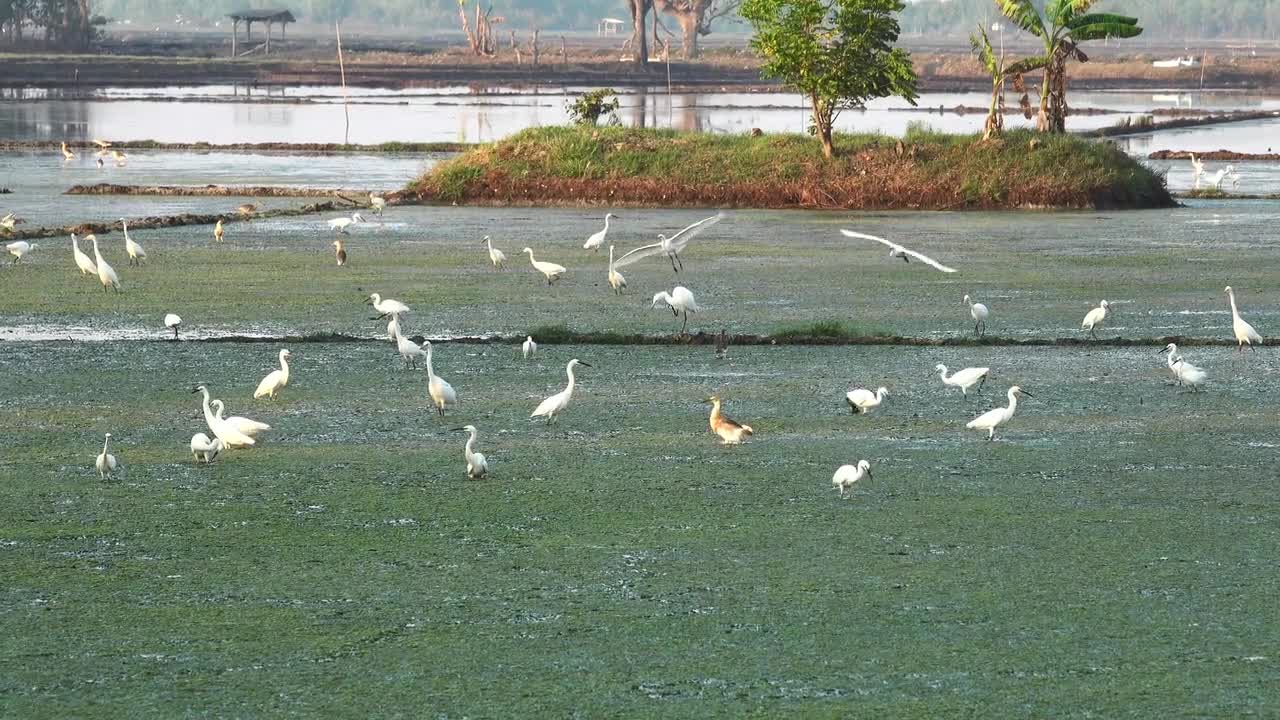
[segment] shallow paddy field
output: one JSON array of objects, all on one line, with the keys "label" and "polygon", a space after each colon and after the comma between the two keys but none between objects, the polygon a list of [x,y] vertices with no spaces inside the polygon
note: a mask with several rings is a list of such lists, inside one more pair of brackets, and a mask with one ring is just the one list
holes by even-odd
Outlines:
[{"label": "shallow paddy field", "polygon": [[[163,313],[181,313],[184,337],[334,333],[383,337],[362,298],[375,290],[413,305],[405,329],[435,337],[504,333],[563,323],[574,330],[667,333],[679,328],[669,311],[649,309],[652,293],[684,283],[704,304],[693,330],[763,333],[833,319],[858,332],[953,338],[971,332],[964,293],[992,307],[989,335],[1016,338],[1078,337],[1080,318],[1104,297],[1117,309],[1103,336],[1230,338],[1230,317],[1222,286],[1235,286],[1245,316],[1268,338],[1280,327],[1279,203],[1203,203],[1164,212],[1024,214],[735,212],[689,247],[679,276],[657,257],[624,269],[631,292],[617,299],[605,285],[605,258],[580,247],[601,224],[592,210],[397,207],[347,237],[351,267],[333,268],[326,216],[229,224],[226,244],[214,247],[207,226],[135,232],[151,263],[129,269],[119,232],[100,236],[126,287],[118,296],[75,274],[67,243],[49,242],[0,276],[0,557],[6,580],[0,591],[0,715],[30,716],[536,716],[1217,717],[1264,716],[1275,705],[1280,647],[1275,486],[1280,430],[1274,399],[1280,359],[1271,348],[1184,347],[1211,380],[1200,394],[1170,386],[1158,347],[733,347],[722,361],[707,347],[543,346],[532,362],[506,344],[437,343],[435,369],[457,388],[462,405],[440,421],[428,407],[425,371],[403,369],[391,343],[291,343],[293,379],[278,402],[250,400],[255,383],[275,365],[279,343],[164,342]],[[198,467],[186,449],[192,433],[207,431],[192,386],[203,381],[237,413],[274,426],[260,446]],[[623,209],[609,240],[630,248],[706,215],[704,211]],[[961,269],[951,276],[888,258],[879,246],[844,240],[840,226],[889,236]],[[707,430],[705,396],[723,394],[727,413],[758,431],[751,444],[723,448]],[[1032,392],[994,444],[963,424],[999,403],[1012,383]],[[555,426],[529,423],[530,410],[564,385],[564,363],[584,359],[573,404]],[[966,398],[937,381],[934,364],[993,368],[981,396]],[[493,472],[485,481],[465,480],[460,425],[476,424]],[[841,500],[829,485],[835,467],[867,458],[875,475]],[[853,385],[890,390],[875,413],[852,417],[842,397]],[[91,467],[107,431],[127,473],[103,482]],[[549,289],[518,250],[569,266],[563,282]],[[510,270],[493,271],[478,241],[487,233],[509,254]],[[23,342],[22,338],[108,338],[107,342]]]},{"label": "shallow paddy field", "polygon": [[[1186,395],[1165,384],[1158,358],[1146,349],[736,348],[721,362],[706,348],[549,347],[528,363],[505,347],[441,345],[436,369],[457,387],[463,405],[441,422],[427,408],[424,371],[405,371],[384,344],[309,344],[295,349],[294,380],[278,402],[248,400],[257,378],[274,360],[268,346],[117,341],[103,344],[5,343],[6,385],[0,407],[0,554],[6,565],[2,692],[14,716],[108,714],[161,717],[268,713],[444,716],[841,714],[861,710],[895,718],[980,711],[1005,716],[1243,716],[1273,705],[1277,654],[1274,474],[1280,425],[1271,400],[1277,364],[1273,352],[1238,358],[1227,348],[1197,348],[1193,357],[1217,380],[1207,392]],[[275,426],[260,448],[230,453],[210,468],[191,464],[185,440],[204,427],[191,384],[206,381],[234,410]],[[1013,382],[1035,393],[995,444],[962,427]],[[557,425],[530,424],[526,416],[541,397],[559,388],[569,356],[588,361],[573,405]],[[706,430],[703,396],[722,391],[732,414],[758,430],[751,444],[722,448]],[[965,399],[928,378],[938,362],[992,365],[997,376],[979,398]],[[493,475],[480,483],[464,479],[458,424],[477,423]],[[841,399],[848,382],[890,386],[890,398],[873,414],[851,417]],[[829,486],[834,467],[862,458],[872,461],[876,478],[841,501]],[[102,483],[89,466],[108,430],[128,474]]]},{"label": "shallow paddy field", "polygon": [[[256,332],[278,336],[334,332],[370,337],[383,331],[360,301],[374,291],[404,301],[415,310],[405,321],[406,331],[434,337],[526,333],[540,326],[566,324],[571,330],[664,333],[680,329],[667,310],[650,309],[652,294],[679,283],[691,288],[704,310],[691,317],[692,330],[763,333],[835,319],[856,333],[953,338],[973,332],[964,294],[990,306],[989,335],[1016,338],[1080,337],[1080,319],[1105,298],[1115,311],[1102,335],[1143,338],[1173,335],[1230,339],[1230,315],[1223,286],[1234,285],[1244,316],[1264,333],[1280,326],[1280,240],[1275,232],[1280,204],[1272,202],[1203,203],[1170,211],[1058,214],[735,212],[692,242],[683,256],[686,271],[677,275],[661,257],[623,268],[629,294],[616,298],[605,283],[607,255],[582,250],[584,240],[603,226],[598,214],[585,210],[422,207],[391,207],[384,221],[358,224],[346,240],[350,266],[335,268],[326,215],[229,224],[224,245],[214,245],[210,226],[171,228],[131,233],[148,251],[148,267],[128,269],[119,232],[100,236],[107,258],[119,270],[126,292],[106,295],[94,279],[77,277],[67,240],[45,242],[19,267],[1,269],[7,326],[76,338],[80,327],[132,337],[164,334],[160,320],[167,311],[181,314],[192,337]],[[708,211],[624,209],[608,237],[622,253],[705,216]],[[841,237],[839,228],[853,228],[895,239],[960,269],[952,275],[891,259],[880,245]],[[569,273],[550,289],[520,250],[532,247],[537,258],[565,265]],[[479,240],[487,234],[508,255],[508,272],[494,271]]]}]

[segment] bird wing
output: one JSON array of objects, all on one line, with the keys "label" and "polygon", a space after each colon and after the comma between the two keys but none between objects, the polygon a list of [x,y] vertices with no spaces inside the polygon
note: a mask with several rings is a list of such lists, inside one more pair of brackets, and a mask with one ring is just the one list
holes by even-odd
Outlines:
[{"label": "bird wing", "polygon": [[995,422],[1000,416],[1002,408],[996,408],[986,412],[969,422],[966,426],[968,428],[986,428]]},{"label": "bird wing", "polygon": [[614,262],[614,268],[627,266],[645,258],[660,254],[662,251],[662,242],[652,244],[639,247],[623,255]]},{"label": "bird wing", "polygon": [[715,224],[725,217],[725,213],[721,212],[716,215],[705,218],[684,228],[668,239],[668,243],[675,252],[681,252],[695,236],[707,228]]},{"label": "bird wing", "polygon": [[846,397],[848,401],[855,404],[859,404],[873,398],[874,396],[870,391],[863,389],[858,389],[847,393]]},{"label": "bird wing", "polygon": [[948,273],[956,272],[956,270],[940,263],[920,253],[888,240],[875,236],[842,229],[841,233],[848,237],[867,239],[879,242],[887,246],[904,254],[917,259],[943,272]]},{"label": "bird wing", "polygon": [[560,399],[561,393],[558,393],[543,400],[537,407],[530,417],[535,417],[549,414],[555,409]]}]

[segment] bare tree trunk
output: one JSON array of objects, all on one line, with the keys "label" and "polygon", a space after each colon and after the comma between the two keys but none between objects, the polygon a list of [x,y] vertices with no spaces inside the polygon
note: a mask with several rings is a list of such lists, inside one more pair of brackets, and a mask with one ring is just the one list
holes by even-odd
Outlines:
[{"label": "bare tree trunk", "polygon": [[633,62],[637,67],[646,68],[648,63],[648,47],[645,24],[645,18],[652,0],[628,0],[632,11],[633,29],[632,45],[633,51]]},{"label": "bare tree trunk", "polygon": [[530,47],[532,58],[532,65],[536,68],[539,62],[539,47],[538,43],[540,31],[538,28],[533,31]]},{"label": "bare tree trunk", "polygon": [[692,59],[697,57],[699,53],[698,46],[698,38],[702,17],[702,6],[698,6],[694,11],[674,13],[682,31],[682,43],[683,55],[685,59]]},{"label": "bare tree trunk", "polygon": [[522,58],[521,51],[519,47],[516,35],[516,31],[512,30],[510,33],[510,46],[515,56],[516,62],[518,66],[522,64]]},{"label": "bare tree trunk", "polygon": [[833,117],[830,109],[825,108],[817,95],[813,95],[811,99],[813,110],[813,122],[823,146],[823,153],[825,158],[831,159],[834,153],[832,133],[833,129]]}]

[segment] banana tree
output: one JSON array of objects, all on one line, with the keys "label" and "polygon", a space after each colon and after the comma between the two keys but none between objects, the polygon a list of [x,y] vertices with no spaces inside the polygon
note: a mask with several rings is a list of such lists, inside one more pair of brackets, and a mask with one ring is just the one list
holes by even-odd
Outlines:
[{"label": "banana tree", "polygon": [[1066,101],[1066,63],[1072,59],[1086,63],[1088,58],[1079,47],[1081,42],[1110,38],[1131,38],[1143,32],[1135,18],[1109,13],[1088,13],[1095,0],[1048,0],[1042,15],[1029,0],[994,0],[1002,14],[1021,28],[1041,39],[1044,45],[1044,54],[1025,59],[1022,71],[1044,69],[1036,127],[1042,132],[1065,133]]}]

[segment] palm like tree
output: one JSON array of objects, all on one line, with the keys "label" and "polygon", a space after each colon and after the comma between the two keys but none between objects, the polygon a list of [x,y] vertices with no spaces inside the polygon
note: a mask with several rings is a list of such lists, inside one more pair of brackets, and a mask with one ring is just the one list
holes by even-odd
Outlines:
[{"label": "palm like tree", "polygon": [[1021,73],[1043,68],[1044,76],[1041,87],[1037,129],[1043,132],[1065,133],[1066,101],[1066,63],[1072,59],[1085,63],[1089,59],[1079,48],[1079,43],[1112,37],[1129,38],[1139,35],[1142,31],[1135,18],[1109,13],[1089,13],[1096,0],[1048,0],[1042,15],[1029,0],[995,0],[1002,14],[1021,28],[1041,39],[1044,45],[1044,53],[1016,63]]}]

